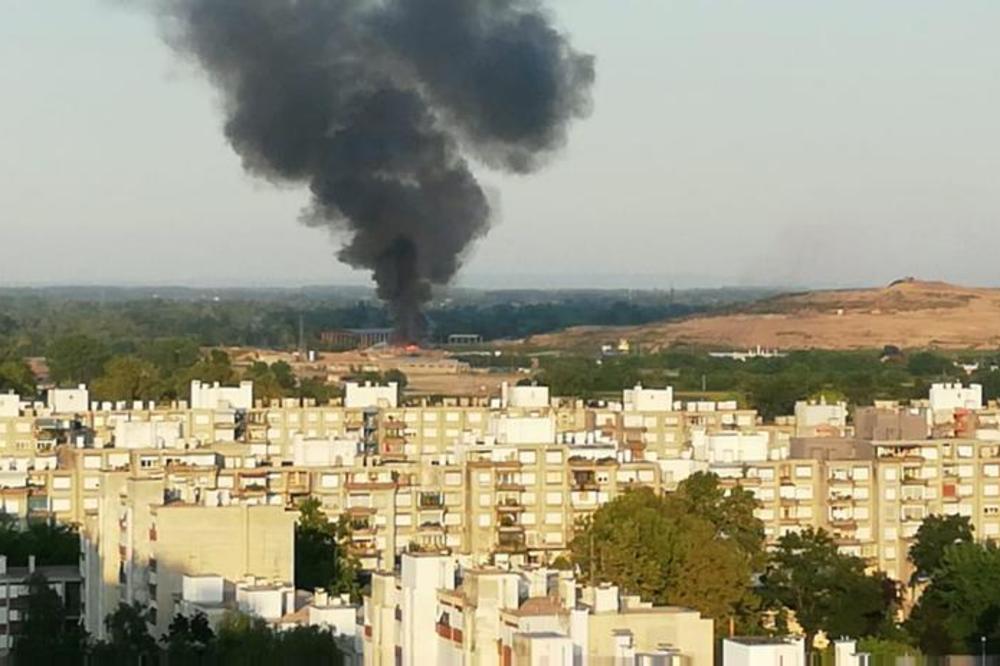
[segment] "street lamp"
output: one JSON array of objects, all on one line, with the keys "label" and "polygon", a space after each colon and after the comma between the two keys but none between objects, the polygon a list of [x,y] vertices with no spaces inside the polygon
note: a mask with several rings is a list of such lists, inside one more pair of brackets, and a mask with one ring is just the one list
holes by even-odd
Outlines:
[{"label": "street lamp", "polygon": [[987,639],[985,635],[982,635],[980,640],[981,644],[981,666],[986,666],[986,647]]}]

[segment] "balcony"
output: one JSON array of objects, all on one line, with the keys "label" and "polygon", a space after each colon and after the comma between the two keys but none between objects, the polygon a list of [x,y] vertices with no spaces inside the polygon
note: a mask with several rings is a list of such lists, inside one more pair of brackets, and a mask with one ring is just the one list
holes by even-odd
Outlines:
[{"label": "balcony", "polygon": [[357,519],[351,521],[350,525],[351,531],[353,536],[358,537],[366,536],[374,533],[375,529],[373,525],[367,520],[361,520]]},{"label": "balcony", "polygon": [[517,480],[511,477],[497,477],[495,489],[503,491],[512,491],[517,492],[524,491],[525,487]]},{"label": "balcony", "polygon": [[443,524],[439,521],[425,521],[420,524],[419,529],[420,532],[431,532],[438,533],[443,532],[444,528]]},{"label": "balcony", "polygon": [[848,515],[841,515],[837,516],[830,516],[830,526],[836,529],[856,530],[857,526],[857,522],[856,519]]},{"label": "balcony", "polygon": [[370,558],[378,556],[378,550],[373,542],[363,542],[351,544],[348,549],[351,554],[360,558]]},{"label": "balcony", "polygon": [[500,512],[521,512],[525,510],[523,506],[518,499],[508,497],[500,501],[497,506],[497,510]]},{"label": "balcony", "polygon": [[419,504],[419,509],[440,509],[444,507],[444,503],[442,495],[439,493],[421,493]]},{"label": "balcony", "polygon": [[498,540],[497,551],[507,553],[514,553],[526,551],[526,547],[523,534],[505,533],[501,533]]},{"label": "balcony", "polygon": [[502,532],[524,532],[524,526],[518,522],[516,517],[511,514],[504,514],[500,516],[499,525],[499,530]]}]

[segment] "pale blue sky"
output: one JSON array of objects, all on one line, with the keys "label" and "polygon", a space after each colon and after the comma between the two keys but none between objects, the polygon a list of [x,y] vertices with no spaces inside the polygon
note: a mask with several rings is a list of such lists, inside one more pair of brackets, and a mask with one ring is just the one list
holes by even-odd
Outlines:
[{"label": "pale blue sky", "polygon": [[[677,2],[670,0],[558,0],[550,4],[579,47],[599,56],[594,115],[573,128],[570,145],[546,171],[525,179],[477,170],[498,201],[498,225],[470,256],[460,280],[479,286],[685,286],[721,283],[827,285],[882,283],[905,274],[1000,286],[1000,223],[1000,4],[994,0],[760,0],[737,2]],[[250,179],[220,135],[218,100],[199,72],[166,49],[151,17],[104,0],[5,0],[0,12],[0,283],[256,284],[365,283],[368,278],[336,263],[328,236],[295,221],[306,194]]]}]

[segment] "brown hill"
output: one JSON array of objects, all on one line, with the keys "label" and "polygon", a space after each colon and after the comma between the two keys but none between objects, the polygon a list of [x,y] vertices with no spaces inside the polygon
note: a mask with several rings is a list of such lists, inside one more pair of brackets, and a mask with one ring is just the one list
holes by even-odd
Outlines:
[{"label": "brown hill", "polygon": [[744,349],[758,346],[779,349],[846,349],[879,348],[885,345],[913,348],[1000,348],[1000,289],[962,287],[944,283],[905,279],[877,289],[819,291],[786,295],[768,299],[725,313],[633,327],[580,327],[553,334],[537,336],[525,341],[533,345],[558,348],[590,347],[624,338],[642,343],[644,349],[651,350],[673,344],[688,344],[720,348]]}]

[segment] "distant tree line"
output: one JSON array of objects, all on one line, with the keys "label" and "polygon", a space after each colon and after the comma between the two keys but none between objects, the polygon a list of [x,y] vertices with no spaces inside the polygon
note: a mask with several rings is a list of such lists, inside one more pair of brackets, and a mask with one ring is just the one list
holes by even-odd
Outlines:
[{"label": "distant tree line", "polygon": [[[379,302],[362,300],[352,304],[307,300],[290,303],[271,300],[174,300],[155,298],[136,300],[89,301],[72,299],[47,298],[37,295],[13,296],[0,296],[0,338],[29,356],[42,356],[53,340],[77,334],[108,341],[114,353],[132,353],[148,341],[160,338],[189,338],[199,346],[251,346],[286,349],[298,346],[301,321],[308,345],[318,346],[321,331],[344,328],[378,328],[392,326],[390,312]],[[465,302],[433,304],[426,310],[432,341],[445,341],[453,333],[477,333],[487,340],[526,336],[576,325],[633,325],[706,311],[710,305],[676,303],[665,297],[628,300],[595,292],[591,295],[555,298],[540,302]]]}]

